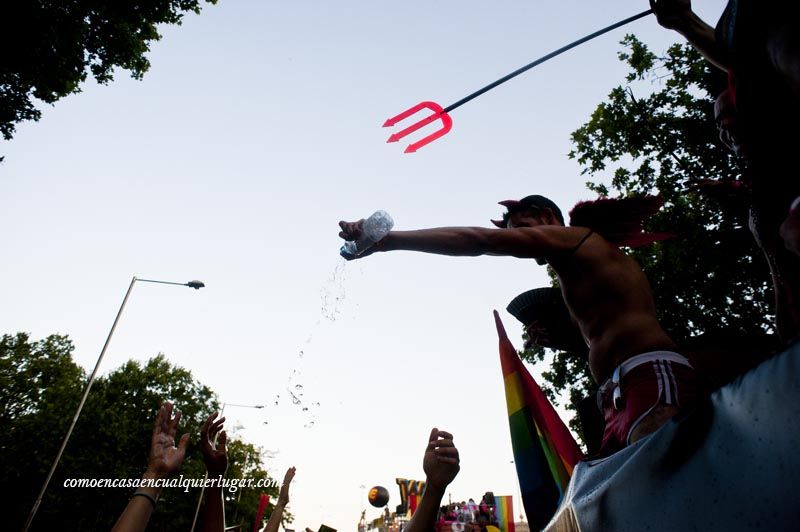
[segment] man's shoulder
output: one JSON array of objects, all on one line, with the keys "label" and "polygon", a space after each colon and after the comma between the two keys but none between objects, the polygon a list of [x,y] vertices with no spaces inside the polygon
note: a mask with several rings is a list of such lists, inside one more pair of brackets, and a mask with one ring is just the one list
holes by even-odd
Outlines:
[{"label": "man's shoulder", "polygon": [[569,247],[573,247],[579,243],[582,244],[602,244],[602,245],[616,248],[601,235],[590,228],[579,226],[540,226],[532,229],[539,230],[544,237],[560,242]]}]

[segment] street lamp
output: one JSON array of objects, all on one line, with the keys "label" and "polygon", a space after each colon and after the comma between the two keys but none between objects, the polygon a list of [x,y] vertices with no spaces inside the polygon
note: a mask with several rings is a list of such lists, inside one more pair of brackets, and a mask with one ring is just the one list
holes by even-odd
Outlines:
[{"label": "street lamp", "polygon": [[88,380],[81,399],[71,424],[62,442],[61,446],[32,508],[24,528],[22,532],[27,532],[37,512],[50,481],[60,460],[74,428],[81,413],[101,363],[116,327],[130,295],[134,285],[137,281],[163,284],[167,284],[191,287],[197,290],[205,286],[203,282],[196,280],[190,281],[186,283],[181,283],[144,279],[140,279],[134,276],[132,279],[109,333],[98,358],[95,366]]},{"label": "street lamp", "polygon": [[[201,487],[201,491],[199,497],[190,532],[194,532],[204,494],[205,485],[208,478],[208,471],[206,470],[204,477],[204,481]],[[260,404],[252,405],[248,405],[223,402],[220,412],[220,417],[222,419],[226,406],[238,407],[241,408],[264,409],[264,405]],[[218,433],[214,438],[214,444],[216,444]]]}]

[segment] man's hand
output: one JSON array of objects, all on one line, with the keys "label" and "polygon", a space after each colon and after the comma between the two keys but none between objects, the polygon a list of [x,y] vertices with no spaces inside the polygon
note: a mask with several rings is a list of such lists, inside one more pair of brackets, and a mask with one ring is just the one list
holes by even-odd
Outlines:
[{"label": "man's hand", "polygon": [[663,27],[669,29],[680,30],[687,27],[693,13],[691,7],[691,0],[650,0],[650,5],[656,16],[658,23]]},{"label": "man's hand", "polygon": [[280,491],[278,499],[278,504],[286,505],[289,501],[289,490],[290,484],[295,475],[296,469],[295,467],[290,467],[286,472]]},{"label": "man's hand", "polygon": [[423,469],[426,474],[428,484],[443,491],[454,479],[460,470],[458,451],[453,442],[453,437],[450,433],[433,428],[429,438],[429,442],[424,455],[423,464]]},{"label": "man's hand", "polygon": [[225,474],[228,464],[228,460],[226,448],[226,443],[227,439],[226,432],[222,430],[225,419],[224,416],[215,421],[219,413],[215,412],[207,418],[201,429],[201,450],[209,477],[213,477]]},{"label": "man's hand", "polygon": [[350,222],[340,221],[339,224],[341,231],[339,237],[347,241],[353,241],[357,240],[362,236],[364,220],[363,218],[355,222]]},{"label": "man's hand", "polygon": [[[364,218],[354,222],[339,221],[339,226],[341,229],[339,236],[346,241],[357,241],[363,236],[363,230]],[[353,260],[365,257],[371,254],[376,250],[375,246],[372,246],[358,255],[342,255],[348,260]]]},{"label": "man's hand", "polygon": [[176,410],[173,418],[173,405],[167,401],[161,407],[156,418],[152,434],[151,445],[147,469],[148,475],[157,478],[166,478],[175,473],[180,467],[184,459],[189,438],[189,434],[182,435],[176,448],[175,439],[178,423],[181,417],[181,412]]}]

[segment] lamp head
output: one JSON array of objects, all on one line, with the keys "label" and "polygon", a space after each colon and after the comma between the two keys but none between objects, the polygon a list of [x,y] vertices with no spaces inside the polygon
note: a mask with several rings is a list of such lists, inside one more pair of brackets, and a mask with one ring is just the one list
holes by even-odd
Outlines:
[{"label": "lamp head", "polygon": [[203,287],[205,287],[205,285],[202,281],[196,280],[194,280],[187,283],[186,282],[186,286],[188,286],[197,290],[198,290]]}]

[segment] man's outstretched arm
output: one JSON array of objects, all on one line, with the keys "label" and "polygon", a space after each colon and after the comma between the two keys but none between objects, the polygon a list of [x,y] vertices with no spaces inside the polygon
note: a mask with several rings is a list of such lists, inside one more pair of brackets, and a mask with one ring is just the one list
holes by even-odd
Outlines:
[{"label": "man's outstretched arm", "polygon": [[424,494],[416,510],[412,519],[405,528],[405,532],[432,532],[435,528],[439,508],[447,487],[454,479],[460,469],[458,451],[453,442],[453,436],[449,433],[433,428],[430,434],[423,461],[423,468],[426,475],[426,485]]},{"label": "man's outstretched arm", "polygon": [[[545,258],[550,255],[567,250],[574,246],[585,231],[559,226],[546,226],[541,227],[506,229],[491,229],[476,227],[447,227],[406,231],[392,231],[375,246],[359,257],[363,257],[376,251],[388,251],[403,250],[455,256],[501,255],[522,258]],[[346,240],[357,240],[361,234],[361,222],[340,222],[340,237]]]}]

